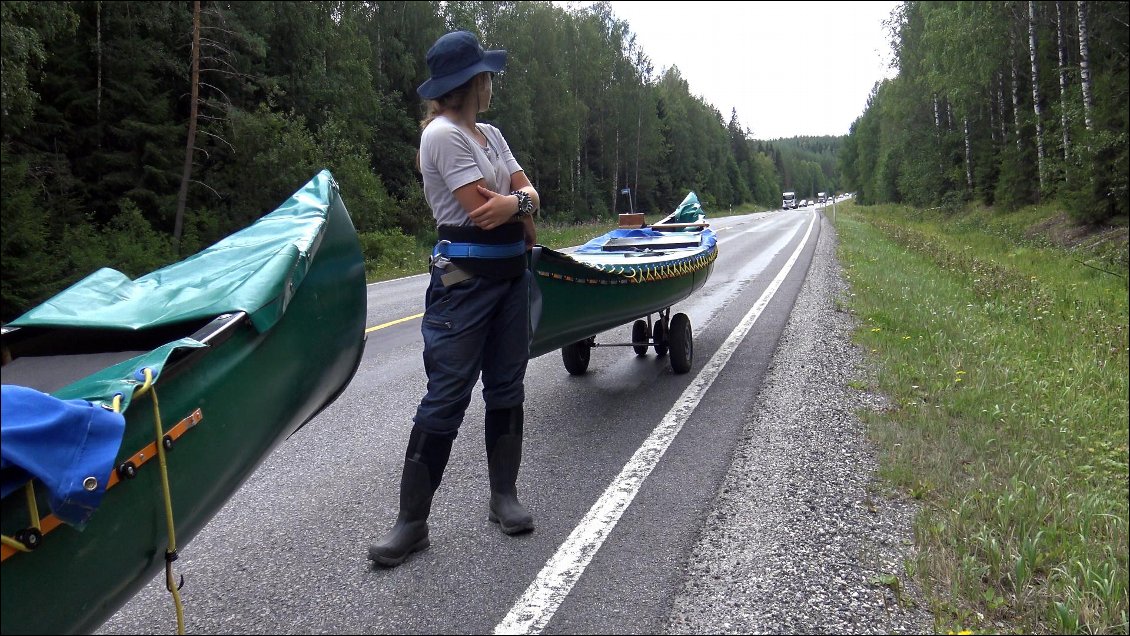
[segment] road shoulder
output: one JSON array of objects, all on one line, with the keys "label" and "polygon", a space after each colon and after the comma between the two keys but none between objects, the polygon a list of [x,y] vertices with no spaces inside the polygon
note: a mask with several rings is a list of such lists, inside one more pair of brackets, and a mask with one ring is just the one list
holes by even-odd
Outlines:
[{"label": "road shoulder", "polygon": [[863,355],[851,341],[853,317],[841,309],[848,290],[835,254],[835,232],[829,221],[821,219],[824,224],[809,271],[737,447],[732,464],[706,519],[703,533],[687,564],[687,578],[675,599],[666,626],[666,633],[932,633],[934,623],[920,592],[907,575],[904,563],[913,557],[913,520],[917,510],[914,500],[887,495],[876,475],[877,452],[857,414],[861,409],[883,409],[884,398],[849,387],[850,380],[865,377]]}]

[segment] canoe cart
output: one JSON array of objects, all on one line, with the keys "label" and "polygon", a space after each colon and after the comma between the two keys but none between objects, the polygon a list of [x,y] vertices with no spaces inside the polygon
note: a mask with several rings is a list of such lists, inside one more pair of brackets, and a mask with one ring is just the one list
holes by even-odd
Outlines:
[{"label": "canoe cart", "polygon": [[[693,361],[693,342],[690,318],[682,313],[671,314],[671,307],[701,287],[709,277],[717,254],[717,238],[708,226],[695,193],[691,192],[672,214],[652,226],[642,226],[642,215],[622,215],[622,227],[596,238],[569,254],[538,246],[531,255],[531,266],[540,297],[540,311],[531,346],[531,358],[560,348],[565,369],[574,376],[586,373],[592,348],[599,346],[630,346],[639,357],[652,348],[658,356],[668,355],[673,372],[681,374],[690,371]],[[600,332],[629,323],[633,323],[631,342],[596,342]],[[536,294],[531,306],[538,306]]]},{"label": "canoe cart", "polygon": [[132,281],[115,270],[100,269],[3,328],[3,478],[2,633],[92,633],[164,567],[180,620],[180,602],[172,567],[178,549],[194,537],[278,444],[336,399],[356,373],[364,348],[366,308],[364,265],[358,237],[330,172],[322,171],[281,206],[252,225],[193,256]]}]

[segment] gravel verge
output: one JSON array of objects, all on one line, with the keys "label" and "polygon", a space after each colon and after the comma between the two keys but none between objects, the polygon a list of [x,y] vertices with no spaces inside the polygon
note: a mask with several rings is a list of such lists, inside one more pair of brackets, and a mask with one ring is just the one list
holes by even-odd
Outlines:
[{"label": "gravel verge", "polygon": [[835,231],[825,219],[812,264],[733,458],[732,466],[707,516],[703,534],[688,563],[686,582],[678,593],[666,625],[666,633],[704,634],[793,633],[933,633],[935,624],[919,590],[908,577],[903,563],[914,556],[912,523],[917,510],[914,500],[886,495],[876,475],[877,453],[856,413],[863,409],[884,409],[884,398],[848,387],[850,380],[867,376],[861,351],[850,341],[855,319],[836,305],[850,293],[835,254]]}]

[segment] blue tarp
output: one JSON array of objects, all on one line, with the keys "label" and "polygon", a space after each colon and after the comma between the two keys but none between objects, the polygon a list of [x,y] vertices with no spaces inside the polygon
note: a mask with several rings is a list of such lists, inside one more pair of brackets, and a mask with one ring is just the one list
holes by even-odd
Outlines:
[{"label": "blue tarp", "polygon": [[[602,253],[604,245],[613,239],[630,238],[655,238],[672,236],[671,231],[660,231],[645,227],[636,229],[615,229],[591,240],[575,250],[574,253]],[[705,217],[696,194],[692,190],[683,200],[674,213],[663,220],[664,223],[697,223],[702,221]],[[685,228],[689,231],[701,231],[701,228]]]},{"label": "blue tarp", "polygon": [[124,416],[81,399],[63,400],[30,388],[3,384],[0,390],[0,468],[2,497],[7,497],[34,477],[42,481],[48,491],[51,509],[63,522],[80,527],[87,522],[100,503],[126,428]]},{"label": "blue tarp", "polygon": [[582,254],[585,253],[602,253],[604,245],[613,239],[628,238],[653,238],[670,236],[670,234],[646,228],[640,228],[636,229],[615,229],[603,235],[594,238],[575,250],[574,253]]}]

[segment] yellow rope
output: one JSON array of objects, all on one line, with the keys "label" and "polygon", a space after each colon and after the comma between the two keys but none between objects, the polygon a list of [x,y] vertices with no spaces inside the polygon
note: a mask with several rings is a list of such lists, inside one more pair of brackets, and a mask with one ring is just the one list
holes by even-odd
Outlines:
[{"label": "yellow rope", "polygon": [[152,369],[144,368],[145,382],[136,394],[141,395],[150,390],[152,395],[156,437],[156,442],[165,508],[169,544],[166,553],[166,585],[174,600],[178,627],[178,634],[184,634],[184,625],[183,606],[178,586],[174,584],[172,562],[176,557],[176,547],[175,530],[164,442],[164,434],[161,422],[158,399],[153,384]]},{"label": "yellow rope", "polygon": [[[144,368],[145,382],[134,392],[137,397],[151,391],[152,393],[157,452],[159,463],[169,542],[166,554],[166,587],[173,596],[177,619],[178,634],[184,634],[184,612],[178,586],[174,584],[172,562],[176,557],[175,523],[174,522],[164,440],[164,433],[161,421],[158,398],[155,390],[152,369]],[[30,480],[26,485],[27,504],[32,525],[39,532],[41,528],[33,485]],[[31,552],[29,548],[21,542],[6,535],[0,535],[0,540],[5,545],[22,552]],[[111,407],[115,413],[120,413],[123,395],[117,393],[112,400]]]},{"label": "yellow rope", "polygon": [[25,485],[25,492],[27,500],[27,505],[32,525],[37,531],[41,531],[40,519],[38,511],[36,497],[32,481],[28,481]]},{"label": "yellow rope", "polygon": [[6,535],[0,535],[0,542],[12,548],[22,552],[29,552],[32,551],[21,542]]},{"label": "yellow rope", "polygon": [[134,396],[138,397],[142,396],[152,388],[154,380],[152,374],[152,369],[146,366],[143,370],[145,378],[144,383],[134,391]]},{"label": "yellow rope", "polygon": [[[25,492],[30,523],[33,528],[38,532],[42,532],[41,521],[39,515],[33,481],[29,480],[25,485]],[[22,552],[30,552],[33,550],[26,546],[22,541],[6,535],[0,535],[0,542],[10,547]]]},{"label": "yellow rope", "polygon": [[616,284],[634,284],[666,280],[691,274],[710,265],[717,259],[717,249],[712,249],[707,252],[672,262],[625,266],[612,264],[579,263],[584,266],[616,279],[612,280],[585,278],[541,270],[535,271],[538,275],[556,280],[563,280],[568,282],[605,285]]}]

